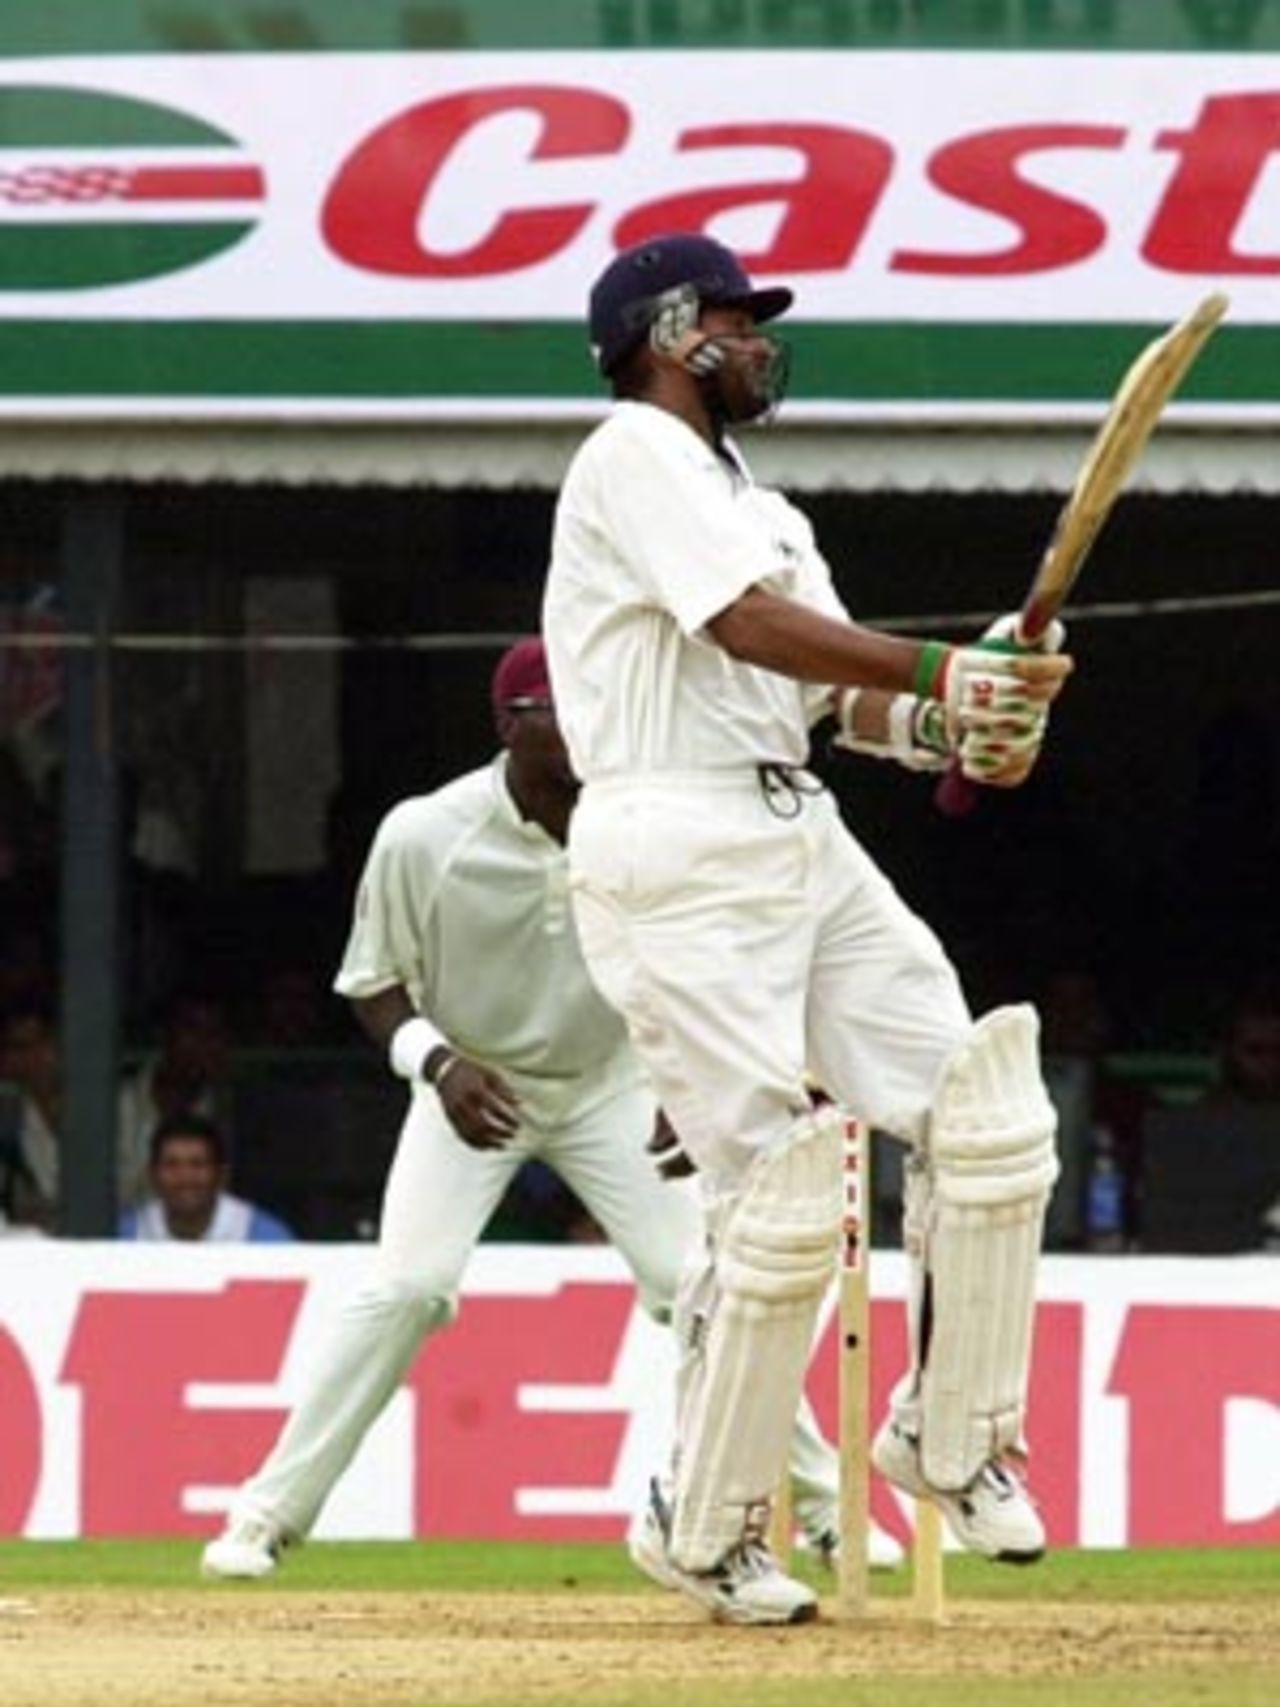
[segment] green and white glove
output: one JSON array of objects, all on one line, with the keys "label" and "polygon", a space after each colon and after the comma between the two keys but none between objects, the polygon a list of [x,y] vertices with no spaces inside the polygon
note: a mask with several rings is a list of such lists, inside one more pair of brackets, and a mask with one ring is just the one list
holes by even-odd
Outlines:
[{"label": "green and white glove", "polygon": [[[1002,680],[980,706],[975,704],[968,715],[958,748],[961,771],[972,780],[1014,785],[1023,781],[1038,759],[1048,726],[1048,704],[1030,698],[1024,684]],[[1055,618],[1031,647],[1019,640],[1020,613],[1008,613],[991,623],[978,641],[978,649],[1018,653],[1058,654],[1066,642],[1065,626]]]},{"label": "green and white glove", "polygon": [[1053,623],[1033,649],[1016,644],[1017,613],[998,618],[975,644],[950,649],[932,642],[923,646],[917,671],[917,687],[943,705],[948,740],[965,777],[995,786],[1014,786],[1026,779],[1037,758],[1047,729],[1048,709],[1070,670],[1071,660],[1055,657],[1066,637],[1061,623]]}]

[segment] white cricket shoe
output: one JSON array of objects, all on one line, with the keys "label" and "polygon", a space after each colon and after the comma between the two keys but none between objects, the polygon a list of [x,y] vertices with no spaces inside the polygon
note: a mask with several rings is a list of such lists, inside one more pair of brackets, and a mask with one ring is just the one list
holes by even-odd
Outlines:
[{"label": "white cricket shoe", "polygon": [[262,1519],[230,1517],[222,1533],[205,1547],[201,1562],[201,1575],[214,1579],[262,1579],[276,1571],[280,1555],[291,1539],[276,1526]]},{"label": "white cricket shoe", "polygon": [[894,1486],[918,1499],[927,1499],[939,1507],[956,1539],[968,1550],[1000,1562],[1023,1564],[1033,1563],[1044,1554],[1046,1539],[1043,1524],[1032,1500],[1018,1478],[998,1459],[989,1460],[965,1488],[954,1492],[937,1489],[925,1480],[921,1466],[918,1440],[890,1416],[879,1431],[872,1446],[872,1460],[877,1470]]},{"label": "white cricket shoe", "polygon": [[[824,1504],[811,1512],[799,1511],[797,1542],[800,1549],[813,1555],[824,1568],[834,1571],[838,1565],[841,1549],[838,1506]],[[896,1538],[872,1522],[867,1538],[867,1563],[871,1570],[893,1570],[903,1566],[906,1553]]]},{"label": "white cricket shoe", "polygon": [[649,1501],[633,1520],[628,1535],[629,1554],[638,1568],[661,1586],[681,1592],[711,1613],[720,1622],[747,1625],[798,1624],[818,1617],[818,1597],[808,1586],[784,1574],[754,1525],[748,1525],[742,1538],[713,1569],[702,1573],[683,1570],[670,1558],[667,1541],[671,1513],[656,1482],[651,1484]]}]

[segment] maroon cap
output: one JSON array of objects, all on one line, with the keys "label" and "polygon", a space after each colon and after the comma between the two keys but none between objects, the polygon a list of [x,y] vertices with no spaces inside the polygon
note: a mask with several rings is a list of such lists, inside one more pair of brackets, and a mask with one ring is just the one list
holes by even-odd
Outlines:
[{"label": "maroon cap", "polygon": [[545,650],[542,640],[536,637],[529,637],[518,642],[502,656],[492,677],[491,696],[494,710],[498,711],[521,699],[550,700],[552,696]]}]

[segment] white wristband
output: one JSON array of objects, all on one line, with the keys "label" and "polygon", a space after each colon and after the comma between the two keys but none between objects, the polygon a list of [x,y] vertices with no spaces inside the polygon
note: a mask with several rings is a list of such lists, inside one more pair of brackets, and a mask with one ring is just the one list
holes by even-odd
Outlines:
[{"label": "white wristband", "polygon": [[434,1049],[448,1046],[444,1035],[426,1019],[415,1015],[401,1023],[392,1035],[388,1048],[389,1063],[397,1075],[413,1083],[421,1080],[427,1058]]},{"label": "white wristband", "polygon": [[902,693],[895,695],[889,705],[887,722],[889,751],[901,762],[907,763],[915,756],[914,717],[917,701],[915,696]]},{"label": "white wristband", "polygon": [[860,696],[860,689],[853,687],[843,687],[835,689],[835,711],[841,737],[847,743],[856,739],[854,725],[855,707]]}]

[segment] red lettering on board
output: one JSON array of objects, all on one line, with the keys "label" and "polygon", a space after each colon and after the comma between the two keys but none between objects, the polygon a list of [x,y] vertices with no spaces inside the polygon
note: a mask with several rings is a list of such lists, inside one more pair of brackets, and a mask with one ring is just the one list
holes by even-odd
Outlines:
[{"label": "red lettering on board", "polygon": [[541,130],[528,158],[538,160],[614,154],[623,146],[631,125],[627,109],[613,97],[581,89],[531,85],[455,93],[411,108],[375,130],[347,159],[329,191],[320,218],[325,241],[343,261],[375,273],[424,278],[472,278],[513,272],[548,260],[576,237],[596,208],[590,200],[499,213],[485,237],[467,250],[447,253],[427,246],[420,234],[421,215],[437,180],[458,145],[479,125],[497,116],[525,112],[537,115]]},{"label": "red lettering on board", "polygon": [[894,271],[941,275],[989,276],[1043,272],[1071,265],[1099,250],[1108,236],[1105,222],[1094,210],[1071,198],[1028,180],[1020,170],[1027,155],[1065,148],[1117,149],[1122,145],[1126,133],[1118,127],[1075,125],[1040,125],[1003,128],[963,137],[940,148],[928,162],[928,177],[940,190],[959,201],[1006,219],[1020,234],[1010,245],[986,252],[898,250],[889,264]]},{"label": "red lettering on board", "polygon": [[1224,1512],[1227,1464],[1226,1403],[1232,1398],[1252,1398],[1280,1406],[1280,1312],[1273,1308],[1136,1305],[1129,1311],[1108,1388],[1129,1401],[1129,1546],[1280,1544],[1280,1505],[1269,1514],[1250,1521],[1231,1521]]},{"label": "red lettering on board", "polygon": [[740,182],[685,191],[644,204],[622,217],[613,234],[620,249],[672,230],[703,231],[716,216],[761,203],[780,204],[783,216],[767,249],[742,253],[743,264],[756,274],[840,270],[853,260],[892,171],[893,151],[886,142],[865,132],[819,124],[733,124],[682,131],[678,144],[682,150],[784,147],[799,155],[803,170],[798,177],[757,182]]},{"label": "red lettering on board", "polygon": [[82,1389],[81,1534],[88,1536],[203,1534],[217,1527],[218,1517],[184,1510],[184,1493],[192,1485],[236,1486],[256,1468],[273,1442],[285,1414],[280,1410],[195,1408],[186,1402],[189,1383],[271,1382],[277,1378],[304,1290],[303,1282],[231,1281],[218,1293],[86,1293],[76,1320],[60,1378]]},{"label": "red lettering on board", "polygon": [[415,1533],[434,1536],[571,1540],[618,1540],[625,1521],[616,1516],[521,1512],[519,1491],[544,1487],[607,1488],[612,1482],[628,1417],[627,1411],[531,1410],[521,1403],[521,1388],[529,1383],[604,1384],[609,1381],[636,1296],[630,1284],[567,1284],[553,1297],[469,1297],[457,1325],[431,1342],[408,1376],[417,1401]]},{"label": "red lettering on board", "polygon": [[20,1346],[4,1328],[0,1327],[0,1506],[0,1535],[21,1535],[37,1492],[42,1466],[42,1418],[38,1387]]},{"label": "red lettering on board", "polygon": [[1156,147],[1180,154],[1179,162],[1141,248],[1142,257],[1156,266],[1181,274],[1254,275],[1280,273],[1280,252],[1245,254],[1236,247],[1236,232],[1263,171],[1280,145],[1280,92],[1215,96],[1204,101],[1197,122],[1187,131],[1164,131],[1157,136]]}]

